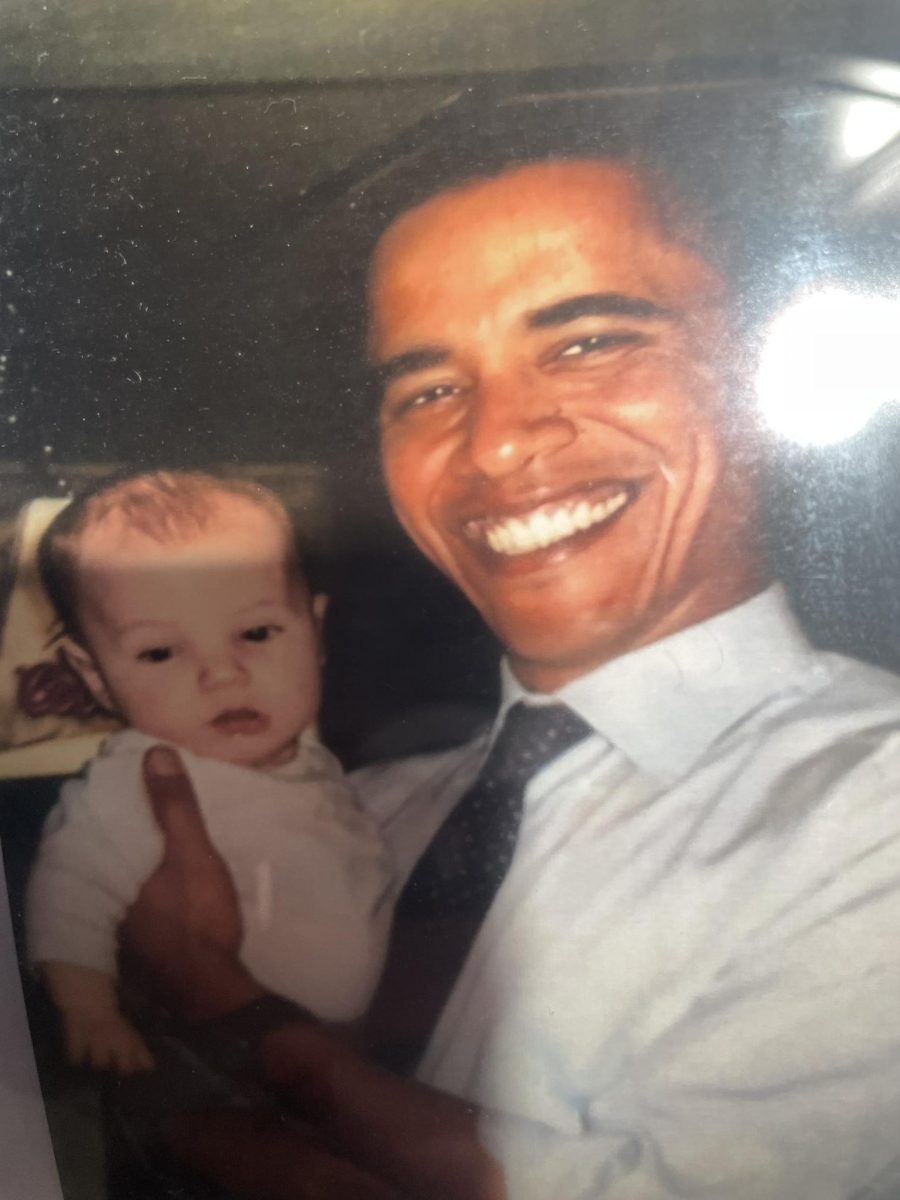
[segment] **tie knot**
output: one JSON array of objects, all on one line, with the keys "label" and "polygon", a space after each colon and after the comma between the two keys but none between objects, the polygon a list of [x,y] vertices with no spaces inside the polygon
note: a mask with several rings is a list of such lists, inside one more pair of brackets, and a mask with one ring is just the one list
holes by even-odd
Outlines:
[{"label": "tie knot", "polygon": [[593,732],[590,726],[567,706],[562,704],[533,705],[519,701],[508,710],[502,727],[497,735],[481,773],[481,778],[496,778],[505,782],[525,783],[542,768]]}]

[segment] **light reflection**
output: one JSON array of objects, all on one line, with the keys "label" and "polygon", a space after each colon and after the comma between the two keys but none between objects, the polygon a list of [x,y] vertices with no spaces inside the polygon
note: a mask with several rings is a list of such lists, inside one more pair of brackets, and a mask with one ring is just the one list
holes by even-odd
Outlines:
[{"label": "light reflection", "polygon": [[900,131],[900,106],[889,100],[871,97],[854,99],[848,106],[841,132],[841,143],[846,158],[853,161],[862,160],[876,153],[893,140]]},{"label": "light reflection", "polygon": [[888,62],[872,61],[874,62],[861,62],[857,64],[855,72],[857,85],[874,92],[880,91],[887,94],[896,96],[900,95],[900,67]]},{"label": "light reflection", "polygon": [[766,421],[775,434],[802,444],[824,446],[838,443],[861,431],[882,405],[900,399],[900,298],[859,294],[830,288],[801,296],[775,318],[766,334],[761,353],[757,385],[758,404]]}]

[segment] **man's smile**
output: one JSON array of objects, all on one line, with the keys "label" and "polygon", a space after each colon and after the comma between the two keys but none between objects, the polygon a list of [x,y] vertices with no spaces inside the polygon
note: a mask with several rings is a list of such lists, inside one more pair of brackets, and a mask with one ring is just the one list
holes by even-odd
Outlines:
[{"label": "man's smile", "polygon": [[497,510],[466,519],[462,525],[463,536],[481,555],[497,562],[561,549],[564,544],[573,550],[605,532],[637,498],[645,481],[627,480],[606,480],[602,482],[580,485],[552,498],[506,506],[497,506]]}]

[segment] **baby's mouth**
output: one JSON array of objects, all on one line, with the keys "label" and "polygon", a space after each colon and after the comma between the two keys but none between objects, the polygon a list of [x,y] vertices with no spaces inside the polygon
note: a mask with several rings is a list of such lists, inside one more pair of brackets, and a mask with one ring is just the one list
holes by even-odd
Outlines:
[{"label": "baby's mouth", "polygon": [[235,708],[224,710],[213,719],[211,723],[218,731],[230,735],[250,735],[264,733],[269,725],[269,718],[264,714],[252,708]]}]

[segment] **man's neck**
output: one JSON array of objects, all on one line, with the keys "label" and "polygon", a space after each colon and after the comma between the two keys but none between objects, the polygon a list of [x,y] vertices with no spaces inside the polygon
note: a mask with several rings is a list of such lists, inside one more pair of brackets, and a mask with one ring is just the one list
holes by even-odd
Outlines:
[{"label": "man's neck", "polygon": [[678,603],[617,641],[611,641],[597,652],[580,660],[560,663],[520,659],[511,654],[508,659],[510,668],[521,686],[531,692],[539,694],[554,694],[576,679],[583,677],[611,661],[739,606],[765,590],[773,581],[769,570],[761,564],[758,569],[745,573],[739,581],[720,581],[716,587],[688,594]]}]

